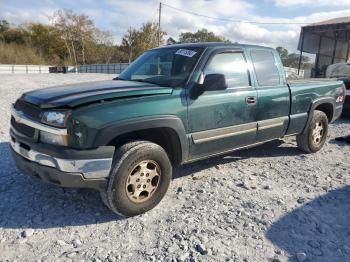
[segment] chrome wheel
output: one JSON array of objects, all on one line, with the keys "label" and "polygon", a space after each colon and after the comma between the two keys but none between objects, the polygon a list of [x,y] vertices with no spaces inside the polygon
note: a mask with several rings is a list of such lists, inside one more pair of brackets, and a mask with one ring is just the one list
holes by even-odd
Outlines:
[{"label": "chrome wheel", "polygon": [[324,125],[322,121],[317,121],[319,122],[316,122],[314,127],[312,131],[312,139],[315,145],[317,145],[321,143],[323,138],[325,129]]},{"label": "chrome wheel", "polygon": [[126,192],[129,199],[133,202],[137,203],[141,203],[146,201],[154,194],[158,187],[161,173],[159,165],[155,161],[149,160],[145,160],[136,165],[129,174],[127,179],[126,186]]}]

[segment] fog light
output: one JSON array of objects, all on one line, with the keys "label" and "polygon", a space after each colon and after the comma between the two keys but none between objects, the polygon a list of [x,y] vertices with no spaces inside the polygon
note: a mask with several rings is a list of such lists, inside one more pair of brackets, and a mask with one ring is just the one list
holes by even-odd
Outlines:
[{"label": "fog light", "polygon": [[43,131],[40,131],[40,140],[41,142],[50,144],[57,145],[67,146],[68,144],[68,140],[66,135],[58,135]]}]

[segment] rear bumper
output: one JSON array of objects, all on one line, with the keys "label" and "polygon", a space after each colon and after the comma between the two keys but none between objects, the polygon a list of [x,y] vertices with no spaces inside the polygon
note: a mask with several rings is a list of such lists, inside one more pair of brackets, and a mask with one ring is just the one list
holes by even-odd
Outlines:
[{"label": "rear bumper", "polygon": [[17,166],[24,174],[37,177],[47,182],[66,187],[79,187],[94,188],[98,189],[104,185],[109,175],[112,164],[114,151],[114,147],[102,147],[90,150],[76,150],[58,146],[54,146],[41,143],[33,143],[20,137],[11,130],[11,140],[10,142],[14,157]]}]

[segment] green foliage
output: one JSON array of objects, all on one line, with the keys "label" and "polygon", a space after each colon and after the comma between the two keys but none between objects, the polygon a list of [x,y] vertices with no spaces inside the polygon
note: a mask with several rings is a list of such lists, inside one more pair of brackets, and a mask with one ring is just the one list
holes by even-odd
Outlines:
[{"label": "green foliage", "polygon": [[96,30],[98,30],[94,25],[93,21],[87,16],[83,14],[76,14],[70,10],[62,9],[64,10],[59,10],[54,14],[53,21],[54,26],[59,32],[64,43],[70,59],[71,63],[76,65],[81,64],[85,64],[87,59],[86,54],[86,49],[87,45],[91,42],[97,43],[93,37]]},{"label": "green foliage", "polygon": [[[10,25],[6,20],[0,20],[0,40],[1,48],[0,63],[8,63],[12,64],[21,63],[26,63],[30,64],[43,63],[51,65],[73,65],[101,63],[131,62],[144,52],[159,46],[159,37],[158,24],[150,22],[145,23],[139,28],[130,28],[123,37],[121,45],[115,45],[111,34],[96,27],[93,20],[86,15],[82,14],[77,14],[70,10],[63,9],[55,12],[51,20],[51,24],[47,25],[35,23],[15,27]],[[218,36],[204,28],[194,33],[186,32],[180,35],[180,42],[228,42],[225,38]],[[160,31],[160,45],[173,44],[177,42],[172,37],[165,41],[166,32]]]},{"label": "green foliage", "polygon": [[51,63],[55,64],[59,64],[65,58],[67,54],[64,42],[61,37],[60,33],[58,31],[55,27],[36,23],[37,24],[31,24],[28,26],[29,36],[29,44],[35,49],[39,56],[48,61],[52,61]]},{"label": "green foliage", "polygon": [[[285,67],[298,68],[299,63],[300,55],[296,53],[289,53],[289,51],[285,48],[280,46],[276,48],[276,49],[280,56],[283,64]],[[312,65],[310,62],[310,58],[306,56],[302,56],[302,59],[301,64],[302,62],[301,68],[304,69],[309,69],[313,66]]]},{"label": "green foliage", "polygon": [[9,29],[9,23],[5,20],[0,20],[0,34]]},{"label": "green foliage", "polygon": [[224,38],[220,36],[215,35],[213,32],[210,32],[206,29],[201,29],[194,33],[190,32],[181,33],[179,37],[179,42],[186,43],[205,42],[230,42]]},{"label": "green foliage", "polygon": [[5,31],[7,31],[9,28],[9,23],[5,20],[0,20],[0,41],[4,41],[4,35],[3,35]]},{"label": "green foliage", "polygon": [[[114,44],[112,35],[108,32],[98,29],[94,24],[93,20],[84,14],[77,14],[70,10],[63,9],[56,12],[52,18],[51,26],[38,23],[34,23],[24,26],[11,27],[7,20],[0,20],[0,63],[8,63],[12,64],[25,63],[32,64],[43,63],[53,65],[72,65],[102,63],[131,62],[144,52],[158,46],[158,24],[150,22],[145,23],[139,28],[130,28],[122,38],[122,42],[119,46]],[[228,40],[211,32],[206,29],[202,29],[195,32],[185,32],[180,34],[179,38],[179,42],[229,42]],[[280,55],[284,66],[297,68],[299,61],[299,55],[295,53],[289,53],[287,49],[283,47],[276,48]],[[173,44],[177,41],[171,37],[165,42],[166,32],[160,31],[160,37],[161,45],[166,44]],[[309,56],[302,56],[302,69],[311,68]]]},{"label": "green foliage", "polygon": [[43,59],[35,52],[33,48],[20,44],[12,43],[8,43],[0,42],[0,63],[7,64],[46,64],[47,62]]},{"label": "green foliage", "polygon": [[28,33],[24,28],[18,27],[20,28],[10,28],[6,30],[2,33],[3,39],[5,43],[9,43],[24,44],[28,41]]},{"label": "green foliage", "polygon": [[[4,20],[0,20],[0,43],[2,42],[2,49],[11,48],[9,55],[4,55],[0,56],[0,63],[18,63],[19,60],[18,55],[20,47],[23,46],[27,58],[20,60],[31,64],[39,62],[54,65],[76,65],[90,63],[105,63],[130,62],[147,50],[158,46],[159,37],[158,34],[158,24],[149,22],[144,24],[138,29],[130,28],[124,36],[120,47],[114,44],[112,35],[108,32],[101,30],[95,26],[93,20],[83,14],[77,14],[70,10],[63,9],[56,11],[51,20],[51,25],[46,25],[38,23],[33,23],[25,26],[11,27],[8,22]],[[161,44],[164,44],[165,31],[161,31],[160,36]],[[33,60],[28,61],[29,57]]]},{"label": "green foliage", "polygon": [[169,45],[176,44],[177,43],[176,40],[171,37],[169,38],[168,38],[166,42],[168,46]]},{"label": "green foliage", "polygon": [[280,56],[282,61],[284,61],[288,58],[288,54],[289,52],[286,48],[279,46],[280,47],[276,47],[276,49]]},{"label": "green foliage", "polygon": [[[69,10],[58,10],[52,18],[51,26],[38,23],[33,23],[28,25],[15,27],[10,26],[8,22],[4,20],[0,20],[0,41],[3,54],[0,55],[0,63],[27,63],[31,64],[40,63],[44,63],[52,65],[76,65],[88,63],[104,63],[121,62],[123,55],[125,60],[126,54],[121,54],[120,50],[114,45],[112,36],[109,33],[96,28],[92,20],[87,16],[83,14],[76,14]],[[22,54],[24,57],[20,60],[21,46],[23,50]]]},{"label": "green foliage", "polygon": [[[123,36],[121,47],[120,45],[120,50],[126,54],[127,56],[124,62],[131,62],[144,52],[150,49],[154,48],[158,46],[158,24],[149,22],[142,25],[141,28],[137,29],[130,28],[127,33]],[[166,34],[163,30],[160,33],[160,38],[161,44],[164,44],[164,38]]]}]

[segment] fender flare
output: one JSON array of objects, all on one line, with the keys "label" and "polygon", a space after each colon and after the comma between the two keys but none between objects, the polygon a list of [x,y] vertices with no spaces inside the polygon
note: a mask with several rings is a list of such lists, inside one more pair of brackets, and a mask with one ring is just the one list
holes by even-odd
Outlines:
[{"label": "fender flare", "polygon": [[335,99],[331,97],[321,97],[323,98],[319,98],[313,101],[312,102],[310,106],[309,112],[308,119],[305,126],[303,132],[301,133],[305,133],[307,131],[307,127],[308,127],[313,117],[314,112],[316,108],[317,107],[322,104],[332,104],[333,112],[332,120],[334,117],[336,106]]},{"label": "fender flare", "polygon": [[189,152],[189,144],[185,129],[183,123],[181,119],[175,116],[171,115],[163,115],[161,116],[156,116],[140,117],[118,122],[107,126],[100,130],[96,135],[93,143],[95,147],[103,146],[109,143],[112,139],[121,135],[136,131],[141,131],[146,129],[159,128],[169,128],[176,132],[178,138],[180,142],[181,150],[182,153],[181,162],[185,162],[187,160]]}]

